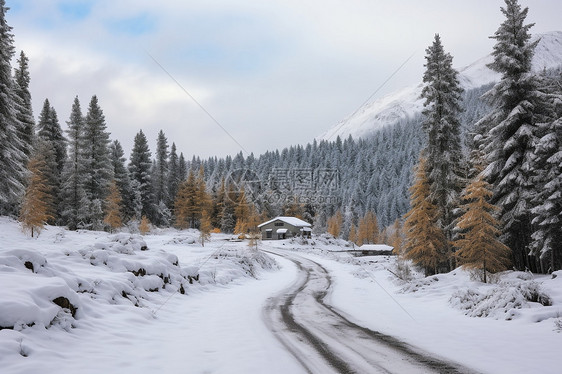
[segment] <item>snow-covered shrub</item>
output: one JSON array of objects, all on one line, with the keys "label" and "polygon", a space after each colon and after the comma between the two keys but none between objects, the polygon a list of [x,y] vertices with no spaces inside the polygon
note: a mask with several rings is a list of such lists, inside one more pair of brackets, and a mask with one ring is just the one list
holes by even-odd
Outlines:
[{"label": "snow-covered shrub", "polygon": [[552,302],[549,296],[541,291],[539,283],[532,281],[517,282],[511,281],[507,282],[503,282],[483,293],[477,291],[469,288],[456,291],[451,297],[449,301],[450,305],[456,308],[464,311],[467,316],[476,317],[483,317],[502,318],[510,320],[517,316],[516,310],[529,307],[529,302],[537,302],[545,306],[549,306]]},{"label": "snow-covered shrub", "polygon": [[398,257],[389,271],[394,275],[401,280],[405,282],[409,282],[413,279],[413,275],[411,270],[410,263]]},{"label": "snow-covered shrub", "polygon": [[555,331],[559,333],[561,333],[562,331],[562,318],[559,317],[554,320],[555,328],[554,332]]},{"label": "snow-covered shrub", "polygon": [[400,291],[402,293],[410,293],[419,291],[431,286],[432,283],[439,281],[438,277],[434,276],[433,277],[429,277],[417,279],[415,279],[403,287]]}]

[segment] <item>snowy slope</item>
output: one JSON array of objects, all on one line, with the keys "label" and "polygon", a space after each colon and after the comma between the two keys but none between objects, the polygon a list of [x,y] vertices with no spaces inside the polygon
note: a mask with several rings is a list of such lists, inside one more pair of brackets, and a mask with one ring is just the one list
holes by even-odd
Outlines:
[{"label": "snowy slope", "polygon": [[[298,270],[295,265],[282,258],[274,259],[249,249],[247,241],[229,241],[226,234],[213,234],[211,242],[202,247],[196,242],[198,231],[158,230],[143,237],[124,233],[113,235],[104,232],[72,231],[50,226],[37,238],[28,238],[15,221],[0,216],[0,327],[0,374],[58,373],[206,373],[229,374],[247,373],[298,374],[306,372],[269,330],[262,319],[264,302],[293,284]],[[387,256],[355,258],[342,252],[348,243],[324,235],[305,242],[290,240],[261,242],[259,248],[281,251],[296,251],[328,268],[334,287],[327,300],[349,319],[363,326],[392,335],[434,354],[486,373],[528,374],[533,373],[558,374],[560,367],[559,353],[562,340],[562,270],[553,276],[511,272],[503,274],[498,284],[484,284],[474,281],[462,269],[428,278],[418,277],[407,283],[397,281],[390,271],[396,272],[394,259]],[[551,307],[528,301],[520,291],[539,289],[551,299]],[[74,312],[51,301],[63,296],[78,309]],[[487,318],[474,318],[474,312],[489,311]],[[177,290],[182,284],[185,290],[184,296]],[[188,279],[198,273],[198,281]]]},{"label": "snowy slope", "polygon": [[[423,108],[423,101],[420,97],[423,85],[419,83],[408,87],[367,103],[353,114],[334,126],[316,139],[321,140],[335,140],[339,135],[343,140],[350,135],[355,138],[366,137],[384,126],[393,124],[402,119],[407,119],[421,112]],[[533,70],[538,71],[562,66],[562,31],[556,31],[536,36],[535,38],[540,38],[533,60]],[[486,65],[492,62],[494,57],[490,54],[459,70],[459,80],[462,86],[466,90],[477,88],[490,83],[496,82],[501,78],[499,74],[489,69]]]}]

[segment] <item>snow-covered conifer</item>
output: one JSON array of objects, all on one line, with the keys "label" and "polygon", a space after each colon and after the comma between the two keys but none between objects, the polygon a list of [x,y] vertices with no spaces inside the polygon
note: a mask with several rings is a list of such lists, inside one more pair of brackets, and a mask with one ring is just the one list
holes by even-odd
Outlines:
[{"label": "snow-covered conifer", "polygon": [[517,0],[505,0],[506,5],[500,9],[506,18],[492,37],[496,42],[493,49],[494,61],[488,66],[493,70],[502,74],[501,80],[485,95],[494,108],[477,126],[482,132],[485,160],[488,165],[484,171],[484,175],[493,188],[492,203],[500,208],[500,217],[503,227],[501,241],[512,250],[514,266],[521,270],[527,269],[538,270],[528,254],[532,231],[531,222],[531,200],[541,186],[535,185],[533,180],[534,150],[540,136],[540,129],[538,124],[545,121],[544,95],[540,92],[537,79],[531,72],[531,62],[537,42],[530,42],[531,36],[529,30],[534,24],[525,24],[528,8],[522,9]]},{"label": "snow-covered conifer", "polygon": [[444,51],[440,36],[436,34],[432,45],[426,49],[426,70],[423,77],[424,85],[421,96],[425,99],[423,112],[424,117],[423,128],[427,136],[427,144],[426,148],[428,179],[432,203],[438,207],[439,213],[437,220],[449,241],[453,239],[453,231],[455,216],[454,212],[459,203],[459,195],[464,185],[462,149],[461,144],[459,115],[461,111],[461,95],[463,91],[457,77],[458,73],[452,66],[452,56]]},{"label": "snow-covered conifer", "polygon": [[85,189],[93,209],[91,212],[92,218],[97,222],[103,221],[103,213],[100,218],[98,204],[103,209],[103,203],[109,191],[109,187],[113,178],[112,165],[110,157],[109,148],[110,141],[109,134],[106,130],[106,124],[103,112],[98,102],[97,96],[94,95],[90,101],[84,127],[85,156],[86,170],[87,176],[85,182]]},{"label": "snow-covered conifer", "polygon": [[0,214],[9,214],[14,213],[14,207],[25,190],[22,182],[25,178],[25,156],[22,151],[23,146],[18,131],[17,110],[15,106],[15,95],[13,90],[14,82],[12,75],[11,60],[14,55],[12,28],[8,25],[5,18],[7,10],[4,0],[0,0]]},{"label": "snow-covered conifer", "polygon": [[121,212],[123,219],[127,220],[135,215],[134,213],[133,196],[131,185],[131,181],[129,176],[129,172],[126,166],[126,159],[124,156],[124,152],[120,142],[116,140],[109,144],[109,149],[113,171],[114,179],[122,198],[121,208]]},{"label": "snow-covered conifer", "polygon": [[71,229],[75,229],[83,225],[88,218],[88,212],[89,200],[85,192],[84,184],[87,175],[85,155],[86,147],[84,135],[84,119],[78,97],[75,97],[72,107],[70,117],[67,122],[68,152],[68,156],[65,167],[62,174],[62,203],[63,207],[61,214],[64,223]]},{"label": "snow-covered conifer", "polygon": [[[140,196],[140,200],[136,203],[141,205],[141,216],[152,216],[154,211],[152,186],[151,181],[151,154],[146,137],[142,130],[140,130],[135,137],[128,167],[130,175],[131,181],[136,181],[137,185],[133,186],[133,192],[134,194],[136,189]],[[138,220],[140,216],[137,215]]]}]

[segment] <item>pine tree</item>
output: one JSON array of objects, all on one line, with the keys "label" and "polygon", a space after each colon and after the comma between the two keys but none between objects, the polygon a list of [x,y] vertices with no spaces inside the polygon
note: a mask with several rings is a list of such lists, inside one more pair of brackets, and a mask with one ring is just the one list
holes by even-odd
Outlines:
[{"label": "pine tree", "polygon": [[551,272],[562,269],[562,224],[562,116],[556,120],[545,124],[547,128],[543,137],[539,140],[536,150],[536,159],[540,159],[546,164],[540,170],[536,168],[534,181],[543,187],[534,197],[534,206],[532,210],[535,229],[532,235],[531,254],[541,258],[542,263],[547,263],[541,271],[546,272]]},{"label": "pine tree", "polygon": [[[140,201],[138,201],[141,207],[141,215],[152,216],[154,209],[153,204],[152,191],[151,176],[150,172],[151,166],[151,154],[146,137],[141,129],[135,137],[133,148],[131,153],[129,167],[128,165],[131,180],[136,181],[137,185],[136,187],[140,196]],[[135,186],[132,185],[134,194],[135,191]]]},{"label": "pine tree", "polygon": [[500,223],[494,216],[498,208],[488,202],[493,195],[489,185],[480,173],[467,187],[463,195],[464,204],[463,209],[464,213],[457,224],[460,234],[455,244],[458,249],[456,255],[459,259],[461,264],[468,268],[481,269],[483,282],[487,282],[487,272],[495,273],[506,269],[510,262],[510,249],[498,240]]},{"label": "pine tree", "polygon": [[179,157],[178,164],[178,179],[180,183],[186,180],[187,178],[187,164],[183,155],[181,152]]},{"label": "pine tree", "polygon": [[4,0],[0,0],[0,214],[8,214],[13,213],[17,202],[24,192],[23,180],[25,180],[25,155],[22,151],[23,147],[18,131],[20,127],[17,117],[17,112],[13,87],[14,83],[12,76],[11,61],[14,53],[12,28],[7,24],[5,16],[8,9]]},{"label": "pine tree", "polygon": [[225,179],[223,176],[220,183],[219,188],[214,194],[212,201],[212,206],[211,221],[214,227],[220,228],[225,204],[226,194],[226,186]]},{"label": "pine tree", "polygon": [[63,131],[60,125],[56,111],[49,103],[48,99],[46,99],[41,113],[40,114],[38,126],[38,135],[42,140],[51,142],[55,151],[55,155],[56,169],[55,173],[60,176],[66,160],[67,154],[66,150],[67,146],[67,142],[64,136]]},{"label": "pine tree", "polygon": [[110,157],[111,159],[113,176],[122,198],[122,204],[121,215],[126,221],[135,215],[133,200],[133,195],[129,173],[125,164],[126,160],[123,149],[120,142],[118,140],[114,140],[109,146]]},{"label": "pine tree", "polygon": [[62,181],[62,207],[61,214],[63,223],[73,230],[84,224],[88,219],[88,209],[89,203],[84,186],[84,182],[87,174],[86,168],[85,155],[86,146],[84,136],[84,119],[82,115],[79,99],[76,96],[72,106],[69,122],[67,120],[68,152],[68,157],[61,177]]},{"label": "pine tree", "polygon": [[420,156],[420,161],[417,167],[414,183],[410,189],[411,197],[411,210],[405,215],[404,229],[406,238],[404,244],[405,252],[405,258],[411,260],[418,266],[423,268],[426,276],[437,273],[439,266],[448,261],[447,254],[443,250],[446,246],[446,238],[441,228],[437,225],[438,209],[432,202],[430,196],[430,189],[426,169],[426,159]]},{"label": "pine tree", "polygon": [[17,60],[18,66],[14,72],[14,89],[17,100],[17,111],[16,116],[19,124],[19,128],[22,150],[25,156],[24,161],[26,164],[33,151],[35,132],[35,121],[33,115],[31,96],[29,89],[30,80],[29,67],[29,60],[23,51],[21,51],[19,59]]},{"label": "pine tree", "polygon": [[38,153],[31,158],[28,165],[29,173],[29,178],[23,201],[20,210],[20,219],[23,229],[30,232],[33,238],[36,231],[39,236],[39,234],[48,220],[52,219],[52,209],[50,189],[46,176],[43,173],[46,168],[46,164],[42,154]]},{"label": "pine tree", "polygon": [[106,212],[104,220],[104,223],[110,227],[111,232],[123,226],[121,215],[121,204],[122,200],[120,192],[115,180],[113,180],[109,188],[109,193],[106,198],[105,204],[106,208]]},{"label": "pine tree", "polygon": [[[457,77],[458,73],[452,66],[452,56],[444,51],[439,34],[436,34],[432,45],[426,49],[426,70],[423,77],[424,86],[420,97],[425,98],[423,111],[424,119],[422,126],[427,136],[427,143],[426,147],[428,178],[432,203],[438,207],[439,213],[437,218],[439,226],[443,229],[448,241],[452,241],[455,216],[454,212],[459,203],[459,196],[464,184],[463,175],[460,129],[461,95],[463,91]],[[446,252],[451,250],[446,242]]]},{"label": "pine tree", "polygon": [[179,162],[175,143],[172,144],[169,156],[169,166],[168,181],[169,199],[169,203],[168,207],[173,210],[173,204],[177,194],[178,188],[180,182],[179,175]]},{"label": "pine tree", "polygon": [[233,184],[229,183],[227,188],[228,188],[225,196],[223,208],[221,216],[220,227],[222,232],[229,233],[233,233],[236,225],[236,218],[235,214],[236,204],[235,205],[236,194],[233,188]]},{"label": "pine tree", "polygon": [[538,123],[543,121],[544,109],[542,95],[538,90],[536,77],[531,74],[531,62],[537,42],[531,43],[529,30],[534,24],[525,24],[528,8],[522,9],[517,0],[505,0],[506,6],[500,8],[506,19],[491,38],[496,40],[493,52],[494,61],[488,66],[493,70],[502,74],[501,80],[485,95],[494,108],[477,126],[485,132],[483,148],[488,165],[483,174],[494,189],[491,203],[501,208],[500,216],[503,227],[502,242],[512,250],[514,266],[520,270],[529,269],[536,270],[535,264],[528,256],[532,233],[531,222],[531,200],[542,186],[535,186],[532,179],[534,145],[538,142],[539,133]]},{"label": "pine tree", "polygon": [[[157,141],[156,156],[156,160],[152,183],[153,181],[154,200],[155,206],[159,206],[161,202],[167,206],[170,202],[169,183],[168,146],[167,139],[163,131],[159,131]],[[155,223],[159,225],[164,225],[159,214],[157,214],[155,218]]]},{"label": "pine tree", "polygon": [[105,118],[102,110],[99,105],[97,97],[94,95],[91,99],[85,120],[84,133],[84,140],[86,145],[85,152],[86,175],[85,186],[86,193],[90,201],[90,223],[99,227],[103,220],[103,213],[100,217],[100,206],[103,212],[103,203],[109,191],[109,187],[113,178],[112,167],[109,150],[110,139],[109,134],[106,130]]},{"label": "pine tree", "polygon": [[66,160],[67,155],[66,150],[66,141],[55,110],[46,99],[39,117],[38,128],[38,138],[46,144],[42,145],[52,150],[45,154],[48,171],[46,173],[49,180],[50,189],[52,197],[52,204],[55,209],[53,216],[54,216],[52,223],[55,223],[60,217],[62,210],[62,173]]}]

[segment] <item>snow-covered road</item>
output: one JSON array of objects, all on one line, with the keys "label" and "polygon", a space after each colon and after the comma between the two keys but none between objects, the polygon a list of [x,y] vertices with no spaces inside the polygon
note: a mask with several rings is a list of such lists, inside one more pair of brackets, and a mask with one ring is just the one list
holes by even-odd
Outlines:
[{"label": "snow-covered road", "polygon": [[431,357],[429,354],[404,343],[394,338],[365,328],[352,323],[331,306],[324,302],[324,298],[330,291],[332,284],[330,275],[326,268],[312,260],[290,252],[271,249],[265,252],[291,260],[298,268],[295,282],[276,296],[269,298],[264,308],[264,320],[273,333],[310,373],[471,373],[472,371],[459,365]]}]

